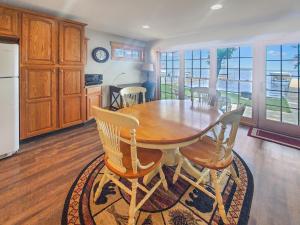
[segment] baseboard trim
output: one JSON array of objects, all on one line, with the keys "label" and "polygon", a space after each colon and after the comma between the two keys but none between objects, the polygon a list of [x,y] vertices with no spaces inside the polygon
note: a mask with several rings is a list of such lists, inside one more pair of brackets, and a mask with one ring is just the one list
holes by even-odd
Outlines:
[{"label": "baseboard trim", "polygon": [[91,119],[83,123],[71,126],[71,127],[64,128],[47,133],[32,137],[26,139],[20,140],[20,144],[30,143],[31,142],[35,141],[51,136],[66,132],[70,130],[74,129],[95,123],[95,119]]}]

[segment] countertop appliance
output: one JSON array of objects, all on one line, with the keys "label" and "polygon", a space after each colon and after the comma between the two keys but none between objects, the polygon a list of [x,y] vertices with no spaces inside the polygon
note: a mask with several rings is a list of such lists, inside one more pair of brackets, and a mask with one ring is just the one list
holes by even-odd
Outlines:
[{"label": "countertop appliance", "polygon": [[16,44],[8,44],[0,43],[0,109],[0,159],[7,157],[19,150],[19,46]]},{"label": "countertop appliance", "polygon": [[85,86],[99,85],[102,84],[103,80],[103,75],[101,74],[85,74]]}]

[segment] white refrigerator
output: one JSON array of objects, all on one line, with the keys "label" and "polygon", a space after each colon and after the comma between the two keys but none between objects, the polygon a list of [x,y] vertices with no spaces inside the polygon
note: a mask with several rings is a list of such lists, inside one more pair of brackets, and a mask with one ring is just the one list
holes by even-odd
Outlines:
[{"label": "white refrigerator", "polygon": [[19,150],[19,46],[16,44],[10,44],[0,43],[0,159],[7,157],[11,155]]}]

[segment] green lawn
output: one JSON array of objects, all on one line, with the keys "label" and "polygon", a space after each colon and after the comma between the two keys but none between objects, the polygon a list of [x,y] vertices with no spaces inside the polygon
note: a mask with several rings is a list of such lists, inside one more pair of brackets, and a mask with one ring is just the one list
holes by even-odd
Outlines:
[{"label": "green lawn", "polygon": [[[166,84],[162,84],[161,87],[161,91],[163,91],[161,94],[161,99],[172,99],[170,98],[176,99],[176,95],[178,94],[178,86],[173,86],[173,94],[171,90],[171,85]],[[280,99],[271,97],[267,97],[267,109],[274,111],[279,111],[277,106],[280,106]],[[282,98],[282,107],[284,107],[282,110],[287,113],[291,113],[290,107],[288,101],[284,98]],[[239,95],[235,93],[228,93],[227,95],[230,99],[233,104],[238,104],[238,99]],[[252,101],[251,99],[245,98],[240,96],[240,104],[243,104],[247,106],[251,106],[252,105]],[[190,88],[185,88],[185,96],[191,96],[191,93]],[[221,91],[221,95],[224,96],[227,94],[223,91]]]}]

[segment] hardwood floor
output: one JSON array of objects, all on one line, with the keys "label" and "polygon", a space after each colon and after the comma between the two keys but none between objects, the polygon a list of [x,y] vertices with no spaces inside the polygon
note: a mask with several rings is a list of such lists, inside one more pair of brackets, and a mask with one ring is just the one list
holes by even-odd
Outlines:
[{"label": "hardwood floor", "polygon": [[[58,134],[39,139],[21,146],[21,153],[9,158],[0,161],[0,224],[53,225],[60,224],[61,215],[64,201],[71,185],[84,166],[102,152],[97,132],[94,124],[82,126]],[[247,163],[253,174],[255,187],[249,225],[300,225],[300,151],[286,147],[256,139],[247,136],[247,128],[240,128],[235,149]]]}]

